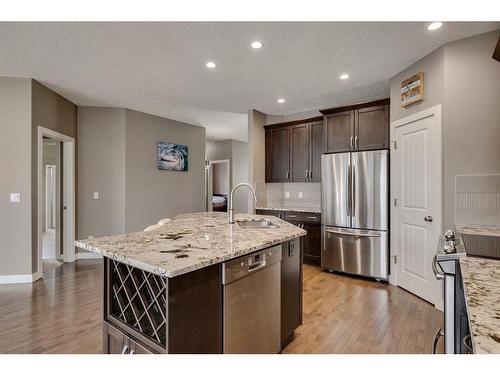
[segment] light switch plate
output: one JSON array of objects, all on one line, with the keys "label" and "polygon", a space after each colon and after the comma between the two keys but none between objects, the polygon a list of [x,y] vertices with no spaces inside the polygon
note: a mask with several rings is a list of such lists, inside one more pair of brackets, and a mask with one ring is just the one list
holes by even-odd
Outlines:
[{"label": "light switch plate", "polygon": [[21,199],[20,193],[10,193],[9,200],[10,203],[20,203]]},{"label": "light switch plate", "polygon": [[288,192],[285,192],[285,198],[288,199],[290,198],[290,192],[286,191]]},{"label": "light switch plate", "polygon": [[303,198],[303,193],[301,192],[298,193],[298,198],[301,199]]},{"label": "light switch plate", "polygon": [[95,200],[99,199],[99,192],[94,192],[93,195],[93,199]]}]

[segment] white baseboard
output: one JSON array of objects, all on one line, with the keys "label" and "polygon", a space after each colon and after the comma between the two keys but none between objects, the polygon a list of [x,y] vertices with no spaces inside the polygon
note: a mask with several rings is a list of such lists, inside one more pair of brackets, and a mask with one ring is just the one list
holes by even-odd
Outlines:
[{"label": "white baseboard", "polygon": [[38,279],[38,274],[34,273],[36,274],[32,274],[10,275],[0,275],[0,284],[24,283],[31,283]]},{"label": "white baseboard", "polygon": [[99,254],[94,253],[90,252],[86,252],[84,253],[76,253],[76,260],[85,259],[100,259],[103,257]]}]

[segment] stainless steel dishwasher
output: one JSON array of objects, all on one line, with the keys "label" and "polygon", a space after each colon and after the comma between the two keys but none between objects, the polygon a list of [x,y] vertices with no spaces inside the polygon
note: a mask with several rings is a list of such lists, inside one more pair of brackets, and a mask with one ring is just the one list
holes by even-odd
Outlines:
[{"label": "stainless steel dishwasher", "polygon": [[280,352],[281,294],[281,264],[282,244],[258,252],[229,261],[223,264],[223,348],[224,353],[276,353]]}]

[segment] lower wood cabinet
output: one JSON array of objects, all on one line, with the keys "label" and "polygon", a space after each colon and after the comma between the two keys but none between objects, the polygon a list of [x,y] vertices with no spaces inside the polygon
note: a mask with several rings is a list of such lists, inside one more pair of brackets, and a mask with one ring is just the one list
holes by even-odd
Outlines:
[{"label": "lower wood cabinet", "polygon": [[301,243],[300,239],[296,239],[282,244],[281,279],[281,348],[286,347],[293,339],[294,335],[294,331],[298,326],[302,324],[302,260]]},{"label": "lower wood cabinet", "polygon": [[103,329],[104,336],[103,345],[103,354],[151,354],[154,352],[146,347],[144,344],[122,332],[122,331],[107,322],[104,322]]},{"label": "lower wood cabinet", "polygon": [[307,223],[307,222],[303,224],[302,228],[307,231],[307,235],[303,237],[303,245],[304,261],[311,263],[317,264],[321,264],[321,225],[318,223]]}]

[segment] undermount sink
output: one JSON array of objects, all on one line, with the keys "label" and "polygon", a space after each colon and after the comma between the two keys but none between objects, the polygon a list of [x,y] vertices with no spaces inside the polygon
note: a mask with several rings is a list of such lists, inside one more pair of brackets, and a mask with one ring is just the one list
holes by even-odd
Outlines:
[{"label": "undermount sink", "polygon": [[264,219],[256,219],[254,220],[236,220],[237,225],[243,228],[276,228],[279,226],[268,220]]}]

